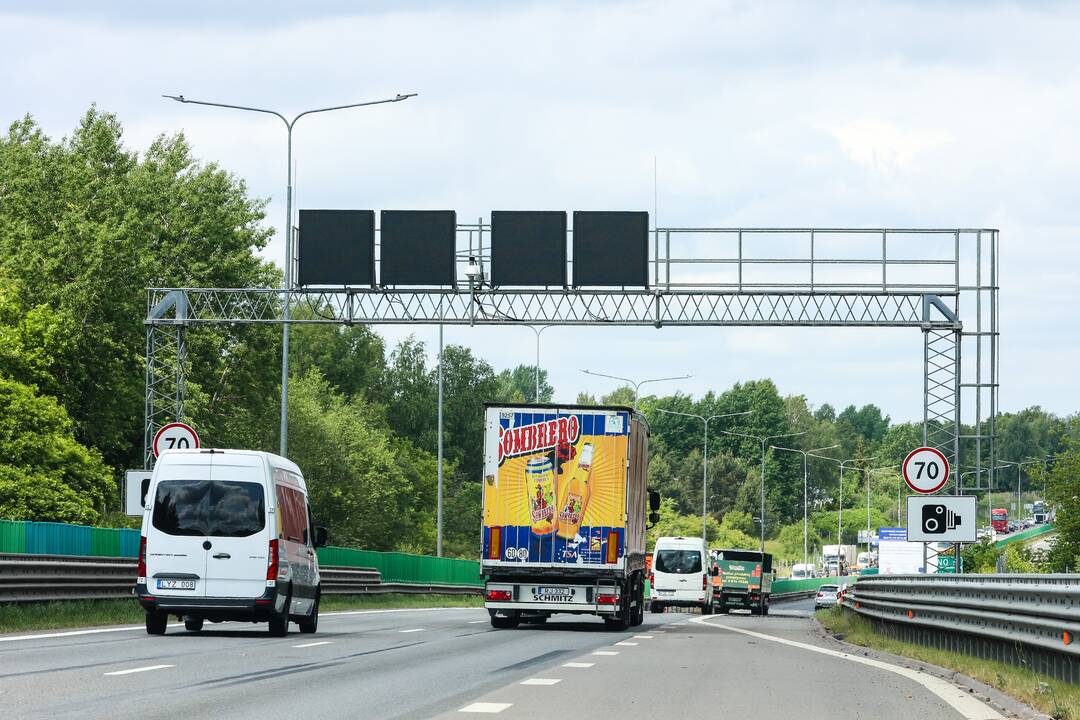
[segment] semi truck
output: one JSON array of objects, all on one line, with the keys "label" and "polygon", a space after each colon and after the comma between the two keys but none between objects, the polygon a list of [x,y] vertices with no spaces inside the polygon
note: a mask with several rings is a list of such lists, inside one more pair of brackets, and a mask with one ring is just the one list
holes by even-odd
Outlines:
[{"label": "semi truck", "polygon": [[996,533],[1009,533],[1008,522],[1008,510],[1004,508],[995,508],[991,510],[991,526]]},{"label": "semi truck", "polygon": [[714,590],[714,610],[719,613],[727,613],[733,609],[747,609],[753,614],[768,615],[772,583],[774,576],[771,554],[748,550],[730,549],[720,549],[712,552],[712,575]]},{"label": "semi truck", "polygon": [[641,624],[644,618],[645,549],[647,523],[658,523],[659,494],[647,488],[648,426],[632,408],[617,406],[559,406],[512,404],[485,404],[483,511],[480,564],[485,586],[485,604],[493,628],[514,628],[523,622],[542,623],[556,613],[600,616],[611,629],[623,629]]},{"label": "semi truck", "polygon": [[848,574],[855,564],[858,549],[853,545],[825,545],[822,551],[824,567],[828,576],[843,576]]}]

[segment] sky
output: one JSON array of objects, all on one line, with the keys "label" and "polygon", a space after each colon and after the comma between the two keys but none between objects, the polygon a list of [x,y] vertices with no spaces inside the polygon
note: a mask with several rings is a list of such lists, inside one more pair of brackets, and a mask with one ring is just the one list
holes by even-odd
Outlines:
[{"label": "sky", "polygon": [[[69,133],[90,104],[119,115],[129,149],[144,149],[158,134],[184,132],[199,157],[232,171],[269,202],[266,223],[279,230],[284,225],[285,133],[280,121],[260,115],[186,105],[161,98],[162,93],[294,112],[418,92],[407,102],[304,118],[295,130],[296,208],[455,209],[462,223],[500,209],[653,209],[655,192],[660,227],[984,227],[1001,229],[1001,407],[1010,412],[1036,404],[1062,415],[1080,411],[1080,384],[1070,381],[1080,361],[1077,219],[1080,190],[1080,136],[1074,129],[1080,109],[1080,5],[1067,3],[931,2],[334,2],[0,2],[5,62],[0,65],[0,120],[8,123],[30,112],[55,139]],[[803,394],[813,406],[876,403],[896,421],[922,417],[922,339],[918,329],[674,328],[553,328],[544,332],[540,358],[561,401],[572,401],[580,390],[603,394],[619,384],[583,374],[582,369],[639,379],[689,374],[689,379],[645,386],[653,392],[700,394],[769,376],[784,394]],[[446,342],[468,345],[497,369],[535,362],[535,337],[528,328],[446,328]],[[411,332],[433,346],[436,328],[380,327],[390,346]],[[284,249],[278,234],[263,253],[278,264]]]}]

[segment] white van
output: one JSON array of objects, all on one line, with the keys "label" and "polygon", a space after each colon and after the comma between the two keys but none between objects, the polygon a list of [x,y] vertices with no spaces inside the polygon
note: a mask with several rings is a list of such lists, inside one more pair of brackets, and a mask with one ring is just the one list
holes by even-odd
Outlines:
[{"label": "white van", "polygon": [[181,616],[188,631],[199,632],[206,620],[268,622],[271,636],[286,636],[290,619],[298,624],[301,632],[313,634],[317,630],[321,579],[315,549],[326,544],[326,530],[315,526],[308,506],[305,480],[296,464],[270,453],[239,450],[202,449],[166,451],[158,458],[145,495],[136,592],[145,613],[146,631],[153,635],[164,635],[169,615]]},{"label": "white van", "polygon": [[650,612],[662,612],[667,606],[700,607],[705,615],[712,614],[714,589],[710,579],[707,547],[703,538],[671,537],[659,537],[655,545],[652,562]]},{"label": "white van", "polygon": [[792,566],[791,577],[792,580],[803,579],[807,579],[815,577],[815,565],[808,563],[806,564],[798,563]]}]

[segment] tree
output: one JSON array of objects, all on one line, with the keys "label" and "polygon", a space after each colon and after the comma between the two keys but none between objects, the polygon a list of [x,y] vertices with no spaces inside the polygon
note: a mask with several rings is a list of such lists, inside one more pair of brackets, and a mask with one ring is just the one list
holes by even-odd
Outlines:
[{"label": "tree", "polygon": [[[54,143],[29,116],[12,124],[6,137],[0,138],[0,271],[17,280],[26,296],[77,322],[55,365],[63,369],[63,381],[54,390],[72,419],[76,439],[99,448],[109,464],[119,468],[142,462],[141,440],[145,338],[141,320],[146,314],[146,287],[256,287],[276,284],[278,273],[253,252],[264,246],[272,231],[262,226],[264,201],[249,199],[244,183],[216,166],[196,163],[184,136],[160,137],[141,155],[123,147],[121,125],[114,116],[91,107],[70,137]],[[217,430],[229,426],[224,417],[240,399],[251,413],[261,413],[275,383],[273,327],[243,330],[217,329],[189,333],[188,352],[193,373],[189,383],[193,411],[216,413],[203,424]],[[225,395],[231,402],[214,403]]]},{"label": "tree", "polygon": [[6,519],[67,522],[91,524],[97,520],[101,510],[116,491],[109,469],[95,450],[80,445],[74,438],[72,421],[55,398],[39,395],[33,386],[0,377],[0,516]]},{"label": "tree", "polygon": [[548,371],[541,368],[539,372],[539,386],[540,390],[539,401],[536,397],[536,367],[528,365],[519,365],[511,370],[504,370],[498,374],[499,390],[500,399],[510,402],[522,402],[526,403],[545,402],[551,402],[554,395],[554,389],[548,381]]},{"label": "tree", "polygon": [[1052,572],[1076,572],[1080,565],[1080,446],[1073,444],[1066,451],[1055,455],[1046,472],[1040,467],[1032,468],[1032,475],[1037,483],[1042,480],[1046,485],[1046,500],[1055,512],[1055,525],[1059,533],[1048,557],[1048,566]]},{"label": "tree", "polygon": [[824,403],[814,412],[814,416],[817,420],[825,422],[832,423],[836,420],[836,412],[832,405],[828,403]]}]

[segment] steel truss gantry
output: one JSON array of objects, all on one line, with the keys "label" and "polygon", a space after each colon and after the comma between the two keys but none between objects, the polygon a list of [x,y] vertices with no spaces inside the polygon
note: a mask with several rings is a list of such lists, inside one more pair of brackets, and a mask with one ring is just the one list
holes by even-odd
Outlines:
[{"label": "steel truss gantry", "polygon": [[660,228],[652,230],[649,288],[498,288],[490,285],[490,225],[482,221],[458,226],[458,284],[449,287],[403,288],[389,286],[321,288],[153,288],[148,290],[146,378],[145,465],[151,466],[153,433],[167,422],[184,417],[185,333],[200,326],[282,323],[362,324],[636,326],[904,327],[922,329],[924,345],[923,419],[925,443],[941,450],[955,467],[962,453],[979,469],[987,449],[991,476],[998,396],[998,230],[986,229],[716,228]]}]

